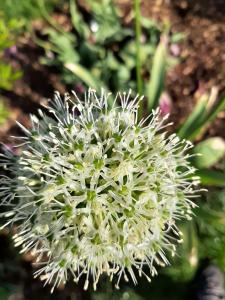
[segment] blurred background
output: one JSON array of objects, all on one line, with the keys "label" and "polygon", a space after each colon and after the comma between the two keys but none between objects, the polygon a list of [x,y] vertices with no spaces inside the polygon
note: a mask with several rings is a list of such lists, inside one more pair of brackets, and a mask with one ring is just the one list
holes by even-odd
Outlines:
[{"label": "blurred background", "polygon": [[225,0],[65,0],[0,0],[0,142],[12,148],[13,140],[10,136],[20,134],[15,124],[16,120],[29,127],[29,114],[34,113],[58,90],[61,94],[73,90],[82,96],[85,90],[89,86],[99,91],[103,88],[112,92],[132,90],[145,96],[140,112],[145,116],[154,108],[160,106],[162,115],[169,113],[173,125],[168,130],[194,142],[193,153],[201,153],[202,157],[197,157],[190,162],[199,169],[198,174],[202,180],[202,185],[209,189],[197,201],[198,207],[192,221],[187,224],[181,224],[184,242],[179,246],[177,255],[170,259],[171,265],[159,271],[159,275],[149,284],[144,278],[139,280],[138,286],[122,282],[120,291],[115,290],[113,284],[103,277],[97,292],[83,292],[83,285],[76,285],[71,282],[50,294],[50,287],[46,287],[37,279],[33,279],[32,273],[36,269],[31,263],[35,260],[30,254],[20,255],[11,243],[11,233],[7,230],[0,231],[0,300],[30,300],[43,299],[78,300],[82,299],[99,300],[115,299],[128,300],[137,300],[224,299],[224,290],[223,275],[225,271],[225,103]]}]

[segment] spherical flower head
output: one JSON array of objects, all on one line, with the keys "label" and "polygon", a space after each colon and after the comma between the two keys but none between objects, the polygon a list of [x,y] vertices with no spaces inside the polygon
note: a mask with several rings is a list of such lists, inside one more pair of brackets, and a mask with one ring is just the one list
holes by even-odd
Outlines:
[{"label": "spherical flower head", "polygon": [[[28,130],[19,124],[25,134],[22,140],[22,153],[16,156],[8,150],[1,158],[1,163],[10,174],[2,176],[0,194],[3,204],[9,205],[9,211],[3,214],[8,218],[5,226],[16,223],[17,232],[14,236],[15,246],[22,246],[21,252],[32,251],[41,267],[35,273],[48,283],[53,282],[53,288],[66,281],[70,273],[77,283],[82,275],[86,276],[84,288],[87,289],[90,279],[95,289],[101,273],[106,273],[112,279],[115,275],[117,288],[122,275],[125,280],[131,278],[136,285],[136,269],[148,279],[156,274],[156,265],[169,264],[164,252],[170,251],[174,254],[176,241],[180,239],[176,221],[182,218],[191,219],[193,203],[190,199],[196,195],[193,187],[195,183],[192,177],[194,170],[189,164],[187,150],[192,147],[191,143],[181,140],[174,134],[167,136],[163,130],[166,117],[162,118],[156,109],[147,119],[138,120],[138,105],[140,97],[131,98],[131,93],[118,93],[114,101],[110,102],[111,96],[103,91],[99,97],[94,90],[89,89],[82,102],[75,93],[71,99],[68,95],[62,100],[58,94],[47,109],[47,114],[39,110],[39,117],[31,116],[32,129]],[[147,275],[143,269],[146,264],[150,268]]]}]

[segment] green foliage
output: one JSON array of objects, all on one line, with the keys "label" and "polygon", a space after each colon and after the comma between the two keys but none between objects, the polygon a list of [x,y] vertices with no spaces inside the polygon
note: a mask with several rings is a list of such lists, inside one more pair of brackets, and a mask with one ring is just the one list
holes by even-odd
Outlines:
[{"label": "green foliage", "polygon": [[[61,27],[59,31],[54,25],[44,31],[44,40],[38,43],[45,48],[47,54],[51,53],[54,59],[46,57],[42,58],[42,62],[49,65],[56,65],[59,69],[62,75],[62,80],[73,88],[74,84],[82,82],[84,86],[91,86],[97,90],[103,87],[114,92],[125,88],[137,90],[137,85],[135,72],[137,60],[137,54],[139,57],[139,63],[142,68],[141,72],[148,74],[152,66],[153,57],[158,45],[160,39],[160,35],[165,32],[165,28],[148,19],[141,18],[142,32],[146,41],[138,45],[134,38],[135,33],[133,27],[123,25],[118,7],[114,5],[112,0],[93,1],[87,0],[89,9],[84,15],[78,6],[76,1],[70,0],[69,5],[70,16],[74,31],[68,32],[63,32]],[[139,50],[139,55],[137,53],[137,46]],[[167,64],[171,65],[168,59]],[[48,20],[49,24],[53,23]],[[46,34],[48,38],[46,42]]]},{"label": "green foliage", "polygon": [[[185,299],[186,291],[185,283],[180,280],[176,282],[172,280],[170,276],[163,274],[159,274],[157,277],[153,278],[151,283],[147,282],[144,278],[139,278],[137,286],[135,288],[131,282],[121,284],[120,290],[116,290],[113,283],[110,283],[103,279],[101,282],[101,286],[96,291],[91,293],[90,300],[106,300],[110,299],[115,300],[144,300],[148,299],[155,300],[176,300]],[[166,298],[165,295],[165,290],[166,292]]]},{"label": "green foliage", "polygon": [[94,87],[98,90],[100,90],[101,87],[103,87],[103,84],[100,85],[98,80],[97,82],[94,77],[81,65],[73,63],[66,63],[64,66],[74,74],[78,78],[88,86],[90,86]]},{"label": "green foliage", "polygon": [[178,132],[178,135],[182,138],[190,139],[191,136],[193,132],[197,128],[202,124],[204,113],[205,113],[208,100],[208,95],[203,95],[199,100],[198,102],[191,113],[188,117],[187,119],[181,127]]},{"label": "green foliage", "polygon": [[[29,25],[30,22],[35,19],[42,18],[43,18],[42,9],[41,11],[41,6],[44,2],[41,0],[3,0],[5,1],[0,1],[0,12],[2,11],[5,19],[8,21],[15,19],[22,25]],[[47,0],[49,1],[45,1],[45,6],[47,11],[50,12],[57,3],[60,4],[59,1],[55,0]]]},{"label": "green foliage", "polygon": [[[140,4],[140,0],[134,0],[134,4],[135,20],[135,27],[136,45],[136,74],[137,88],[137,92],[140,94],[142,94],[142,85],[141,66],[141,55],[140,57],[141,51],[141,19]],[[142,108],[143,107],[139,108],[142,109]]]},{"label": "green foliage", "polygon": [[212,89],[212,91],[211,95],[207,94],[205,94],[201,97],[190,115],[181,127],[178,132],[178,135],[182,138],[193,140],[204,130],[205,130],[210,123],[213,122],[216,117],[217,117],[218,113],[225,109],[225,95],[222,95],[221,98],[217,99],[216,95],[214,94]]},{"label": "green foliage", "polygon": [[10,294],[7,289],[3,288],[5,287],[0,287],[0,299],[3,300],[8,300],[10,295]]},{"label": "green foliage", "polygon": [[199,246],[200,256],[203,258],[208,258],[215,262],[225,273],[225,258],[224,254],[225,244],[225,189],[220,190],[216,189],[218,190],[211,191],[207,196],[204,202],[202,200],[201,204],[196,212],[198,216],[196,221],[198,225],[199,234],[199,238],[201,242]]},{"label": "green foliage", "polygon": [[107,282],[102,285],[102,286],[99,290],[91,295],[91,300],[104,300],[108,299],[115,300],[143,300],[143,299],[140,295],[136,294],[134,290],[130,288],[123,288],[120,290],[115,290],[115,288],[109,283]]},{"label": "green foliage", "polygon": [[154,55],[152,69],[150,74],[151,74],[150,80],[147,87],[148,103],[148,110],[150,111],[158,106],[160,97],[164,87],[165,77],[166,73],[167,57],[167,38],[168,37],[164,36],[157,48]]},{"label": "green foliage", "polygon": [[225,258],[224,254],[225,244],[225,189],[214,189],[203,195],[199,202],[199,206],[195,211],[195,216],[192,221],[192,222],[182,226],[183,238],[184,242],[180,244],[177,251],[179,255],[171,259],[171,266],[166,271],[166,273],[177,281],[182,280],[187,281],[191,281],[201,261],[206,259],[216,264],[225,272]]},{"label": "green foliage", "polygon": [[[42,39],[35,37],[33,32],[36,43],[45,49],[47,55],[41,61],[42,63],[57,66],[62,75],[62,81],[70,86],[81,82],[86,86],[91,86],[98,90],[103,87],[109,90],[116,91],[124,89],[124,87],[142,90],[141,85],[141,74],[148,74],[152,67],[152,74],[150,83],[144,88],[150,98],[149,102],[154,102],[151,108],[157,105],[160,95],[162,91],[166,65],[173,65],[173,63],[169,58],[166,45],[162,45],[162,43],[158,46],[161,34],[168,31],[168,26],[160,26],[153,21],[139,16],[138,26],[139,30],[136,30],[136,41],[134,40],[135,32],[131,26],[125,26],[121,21],[119,8],[115,6],[112,0],[85,0],[89,7],[84,16],[82,11],[75,0],[68,1],[68,5],[73,31],[67,32],[60,26],[55,21],[50,14],[56,7],[64,4],[63,0],[59,1],[53,0],[46,1],[42,0],[25,0],[17,1],[7,0],[0,4],[0,8],[4,13],[6,20],[16,16],[22,25],[30,24],[31,20],[41,18],[45,20],[51,26],[44,30]],[[182,40],[185,36],[181,33],[176,33],[169,36],[169,42],[173,40],[176,43]],[[138,80],[136,80],[135,71],[138,61]],[[140,30],[142,30],[142,37],[146,42],[141,42]],[[139,9],[138,2],[135,8]],[[160,79],[156,79],[160,74]],[[157,68],[160,64],[160,70]]]},{"label": "green foliage", "polygon": [[[225,187],[225,173],[220,171],[214,170],[210,170],[207,168],[212,168],[217,163],[225,156],[225,143],[223,139],[218,137],[214,137],[203,141],[197,144],[194,148],[192,152],[196,155],[190,161],[199,169],[195,174],[200,177],[202,184],[208,186]],[[223,95],[217,99],[217,94],[214,89],[210,94],[205,94],[201,97],[191,113],[187,119],[183,124],[179,130],[178,135],[182,138],[194,140],[198,137],[203,134],[209,124],[212,123],[217,116],[219,112],[225,108],[225,95]]]},{"label": "green foliage", "polygon": [[70,9],[71,21],[75,30],[76,30],[79,35],[80,36],[85,39],[88,38],[89,34],[90,34],[90,30],[87,24],[85,23],[83,18],[81,14],[80,14],[75,0],[70,0]]},{"label": "green foliage", "polygon": [[225,187],[225,173],[223,172],[212,170],[205,169],[201,169],[196,171],[196,175],[200,177],[201,181],[202,184],[207,186],[224,187]]},{"label": "green foliage", "polygon": [[182,32],[178,32],[174,33],[171,37],[171,43],[179,43],[185,40],[186,38],[186,34]]},{"label": "green foliage", "polygon": [[6,106],[5,106],[3,101],[0,101],[0,125],[4,124],[5,122],[9,116],[9,112]]},{"label": "green foliage", "polygon": [[[126,80],[126,83],[130,76],[129,71],[121,65],[120,61],[122,58],[117,58],[115,54],[119,54],[111,48],[111,43],[118,43],[131,35],[131,31],[127,28],[123,28],[119,20],[118,13],[111,1],[107,0],[100,3],[97,1],[90,1],[91,14],[88,22],[84,22],[83,17],[77,7],[76,2],[71,0],[70,5],[71,20],[75,29],[77,34],[59,32],[52,28],[45,31],[48,34],[50,43],[46,47],[47,51],[51,50],[56,56],[54,62],[61,69],[63,80],[68,84],[74,84],[74,82],[83,82],[84,85],[98,89],[105,86],[112,87],[111,90],[120,89]],[[43,63],[52,64],[50,59],[44,58]]]},{"label": "green foliage", "polygon": [[7,62],[4,56],[4,51],[5,51],[15,43],[15,35],[17,31],[20,27],[20,23],[17,20],[13,19],[6,21],[2,18],[0,21],[0,89],[9,90],[11,90],[13,86],[14,81],[18,79],[22,76],[22,72],[20,71],[15,71],[11,65]]},{"label": "green foliage", "polygon": [[204,140],[196,145],[193,151],[194,154],[200,154],[198,155],[193,157],[193,164],[199,169],[204,168],[208,168],[214,166],[218,161],[224,157],[225,153],[225,143],[223,139],[219,137],[212,137],[214,138],[209,138],[205,140]]},{"label": "green foliage", "polygon": [[43,32],[48,35],[50,44],[50,49],[52,49],[56,54],[57,52],[57,60],[62,63],[73,63],[78,61],[79,60],[79,56],[77,52],[75,51],[76,41],[75,37],[71,34],[67,33],[63,34],[59,32],[52,28],[48,28]]},{"label": "green foliage", "polygon": [[14,36],[13,32],[17,32],[21,25],[21,23],[15,19],[12,19],[8,21],[6,21],[2,18],[1,20],[0,18],[0,53],[14,44],[15,40],[15,36]]},{"label": "green foliage", "polygon": [[8,90],[12,90],[14,81],[18,79],[22,76],[22,72],[20,71],[14,71],[12,67],[12,66],[6,63],[1,63],[0,61],[0,89]]},{"label": "green foliage", "polygon": [[[218,165],[225,156],[225,143],[223,139],[219,137],[211,137],[196,144],[191,153],[195,155],[190,161],[197,168],[196,175],[200,177],[202,185],[209,186],[211,189],[199,202],[199,206],[196,210],[191,224],[183,225],[183,243],[179,245],[178,250],[179,255],[171,259],[171,267],[167,269],[166,273],[177,281],[180,280],[188,281],[192,280],[201,260],[208,259],[217,264],[225,271],[225,255],[224,257],[225,241],[224,237],[225,229],[225,194],[224,190],[215,189],[213,192],[211,191],[213,187],[225,188],[225,175],[224,170],[220,171],[212,169],[216,164]],[[207,127],[225,107],[225,100],[223,96],[217,100],[217,94],[213,90],[210,96],[208,93],[202,96],[192,112],[180,129],[178,133],[180,137],[194,140],[202,134],[203,134]]]},{"label": "green foliage", "polygon": [[107,44],[121,41],[131,33],[129,29],[122,27],[119,17],[119,12],[117,8],[111,0],[104,0],[100,1],[94,0],[87,0],[87,2],[90,6],[91,11],[93,20],[91,18],[90,24],[90,28],[94,35],[96,43],[103,44]]},{"label": "green foliage", "polygon": [[180,225],[182,233],[182,238],[183,242],[178,246],[178,250],[175,256],[170,258],[171,265],[169,268],[165,269],[165,273],[170,276],[177,281],[188,281],[192,279],[197,269],[199,260],[198,253],[198,239],[196,230],[194,222],[186,224],[182,224]]}]

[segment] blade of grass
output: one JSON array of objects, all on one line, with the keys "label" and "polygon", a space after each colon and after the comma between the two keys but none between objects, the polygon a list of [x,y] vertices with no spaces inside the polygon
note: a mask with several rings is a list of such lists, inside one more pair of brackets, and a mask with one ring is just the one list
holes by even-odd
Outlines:
[{"label": "blade of grass", "polygon": [[191,137],[196,128],[199,128],[199,126],[204,118],[204,115],[205,113],[208,100],[208,96],[209,95],[205,94],[199,99],[199,101],[192,112],[184,123],[180,128],[178,131],[178,136],[182,138],[191,140]]},{"label": "blade of grass", "polygon": [[0,101],[0,125],[4,124],[8,118],[10,114],[9,111],[6,106],[5,106],[3,101],[1,99]]},{"label": "blade of grass", "polygon": [[218,171],[203,169],[196,171],[196,175],[200,177],[201,181],[202,184],[205,185],[210,186],[225,187],[225,173],[223,173]]},{"label": "blade of grass", "polygon": [[73,73],[79,78],[88,86],[95,89],[100,91],[102,85],[99,84],[91,74],[89,71],[82,66],[78,64],[70,63],[66,63],[65,62],[64,67],[69,70]]},{"label": "blade of grass", "polygon": [[217,101],[217,103],[207,112],[203,115],[203,118],[199,125],[196,128],[192,133],[190,136],[190,140],[194,140],[199,134],[203,134],[208,127],[210,123],[212,123],[220,112],[225,109],[225,95],[223,95],[221,99]]},{"label": "blade of grass", "polygon": [[157,48],[153,59],[153,64],[150,76],[151,76],[150,80],[147,87],[148,107],[148,111],[150,111],[158,106],[160,97],[164,87],[165,76],[166,74],[167,52],[167,36],[163,36],[161,39],[160,43]]},{"label": "blade of grass", "polygon": [[141,21],[140,4],[140,0],[134,0],[134,4],[135,20],[135,28],[136,46],[136,72],[137,86],[137,90],[139,94],[142,94],[142,87],[141,68],[141,60],[140,56],[141,44]]},{"label": "blade of grass", "polygon": [[205,126],[214,121],[218,114],[219,113],[223,110],[225,109],[225,92],[221,97],[215,104],[211,109],[207,115],[204,121],[204,126]]},{"label": "blade of grass", "polygon": [[70,0],[70,9],[71,21],[75,30],[79,33],[79,35],[86,39],[90,33],[89,30],[88,26],[85,23],[77,8],[77,6],[75,0]]},{"label": "blade of grass", "polygon": [[218,114],[220,112],[225,109],[225,94],[223,94],[221,98],[220,98],[216,103],[214,99],[215,104],[212,105],[211,101],[210,100],[209,95],[203,95],[191,114],[179,130],[178,133],[179,136],[190,140],[194,140],[200,133],[202,134],[206,130],[208,125],[214,121]]}]

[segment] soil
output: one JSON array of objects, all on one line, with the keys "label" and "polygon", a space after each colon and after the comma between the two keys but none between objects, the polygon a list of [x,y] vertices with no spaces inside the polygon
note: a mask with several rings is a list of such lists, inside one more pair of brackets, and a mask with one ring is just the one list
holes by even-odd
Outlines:
[{"label": "soil", "polygon": [[[171,25],[171,32],[185,32],[186,38],[180,46],[180,54],[181,62],[169,72],[166,82],[166,89],[172,100],[173,104],[171,114],[171,119],[175,125],[173,129],[177,128],[185,119],[189,115],[200,96],[205,92],[209,92],[213,87],[217,87],[220,96],[225,90],[225,9],[224,0],[147,0],[142,2],[142,15],[146,17],[150,17],[163,22],[167,19]],[[225,137],[225,112],[221,112],[218,117],[205,134],[208,136],[220,136]],[[131,20],[130,1],[126,0],[118,0],[125,13],[125,20]]]},{"label": "soil", "polygon": [[[190,112],[201,94],[215,86],[221,95],[225,90],[225,9],[224,0],[164,0],[142,0],[142,14],[146,17],[152,17],[162,21],[168,19],[171,24],[171,30],[184,32],[187,38],[180,46],[181,63],[168,74],[166,82],[166,89],[172,100],[171,118],[177,127],[181,124]],[[15,119],[26,125],[29,123],[28,113],[35,113],[43,101],[46,102],[56,89],[63,93],[65,88],[56,69],[40,65],[39,60],[43,53],[29,37],[19,41],[17,49],[17,55],[10,58],[13,64],[24,71],[24,77],[15,83],[14,91],[2,93],[11,112],[8,122],[0,128],[0,142],[11,143],[10,134],[15,135],[19,131],[15,125]],[[49,287],[43,289],[41,281],[33,279],[31,262],[32,258],[25,256],[21,257],[15,256],[16,251],[12,247],[8,234],[4,232],[0,234],[0,286],[10,282],[18,291],[11,300],[60,299],[90,299],[82,293],[82,289],[75,290],[68,285],[65,289],[56,291],[53,296],[49,296]],[[225,138],[225,112],[221,112],[215,121],[208,129],[206,133],[207,136],[221,136]],[[133,20],[130,11],[130,0],[117,0],[124,12],[124,20]]]}]

